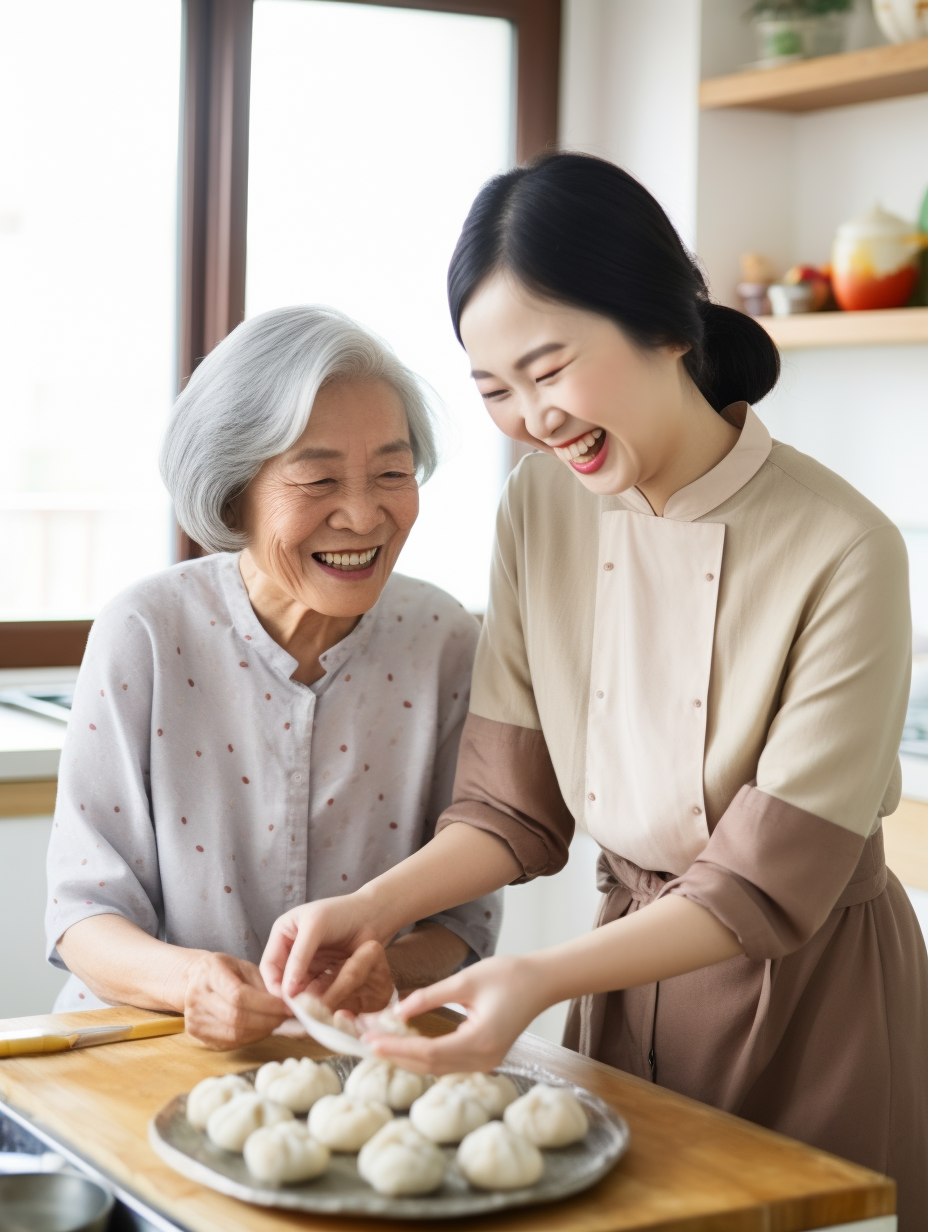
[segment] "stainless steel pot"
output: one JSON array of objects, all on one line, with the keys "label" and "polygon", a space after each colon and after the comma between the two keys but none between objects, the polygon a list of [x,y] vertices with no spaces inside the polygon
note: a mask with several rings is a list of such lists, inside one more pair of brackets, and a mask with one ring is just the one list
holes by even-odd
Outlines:
[{"label": "stainless steel pot", "polygon": [[24,1173],[0,1176],[0,1232],[105,1232],[114,1203],[113,1195],[100,1184],[81,1176],[69,1173]]}]

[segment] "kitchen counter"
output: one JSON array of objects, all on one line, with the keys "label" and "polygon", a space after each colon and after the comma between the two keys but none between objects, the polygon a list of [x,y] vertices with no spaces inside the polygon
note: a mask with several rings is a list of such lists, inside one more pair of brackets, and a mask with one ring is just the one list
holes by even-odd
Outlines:
[{"label": "kitchen counter", "polygon": [[[526,1034],[512,1050],[515,1064],[536,1063],[595,1092],[623,1114],[631,1129],[631,1149],[610,1175],[591,1190],[565,1202],[453,1223],[422,1222],[422,1232],[451,1228],[453,1232],[632,1232],[638,1228],[661,1232],[789,1232],[841,1228],[841,1232],[895,1232],[894,1184],[884,1177],[679,1096]],[[311,1232],[388,1232],[391,1224],[369,1219],[300,1216],[242,1204],[189,1181],[166,1166],[146,1144],[147,1122],[168,1100],[210,1074],[233,1072],[290,1055],[323,1056],[325,1051],[311,1042],[276,1037],[231,1053],[210,1053],[183,1034],[47,1055],[0,1060],[0,1111],[87,1170],[104,1176],[116,1189],[121,1201],[160,1229],[190,1232]],[[151,1016],[142,1011],[120,1009],[2,1021],[0,1030],[110,1022],[140,1022]],[[447,1019],[431,1014],[419,1024],[431,1034],[449,1029]]]}]

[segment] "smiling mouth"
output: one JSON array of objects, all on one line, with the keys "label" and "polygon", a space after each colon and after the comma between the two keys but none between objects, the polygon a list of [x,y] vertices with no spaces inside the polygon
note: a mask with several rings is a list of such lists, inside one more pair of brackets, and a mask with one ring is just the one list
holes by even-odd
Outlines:
[{"label": "smiling mouth", "polygon": [[359,573],[371,571],[382,549],[380,545],[376,547],[357,552],[318,552],[312,554],[314,559],[322,566],[332,571],[348,573]]},{"label": "smiling mouth", "polygon": [[555,455],[565,463],[583,466],[593,461],[605,445],[606,438],[602,429],[594,429],[565,446],[553,447]]}]

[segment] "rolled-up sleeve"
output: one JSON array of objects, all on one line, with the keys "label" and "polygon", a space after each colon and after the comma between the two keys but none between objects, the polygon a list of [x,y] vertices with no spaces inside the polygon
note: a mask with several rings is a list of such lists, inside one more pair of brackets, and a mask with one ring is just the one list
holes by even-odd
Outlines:
[{"label": "rolled-up sleeve", "polygon": [[75,691],[73,707],[61,759],[55,815],[47,859],[48,897],[46,915],[47,955],[53,966],[65,967],[57,952],[57,942],[70,926],[92,915],[113,914],[123,916],[154,937],[161,928],[162,901],[157,848],[151,812],[149,775],[152,717],[153,652],[151,638],[141,617],[122,608],[104,610],[93,627]]},{"label": "rolled-up sleeve", "polygon": [[770,960],[799,949],[821,927],[853,877],[868,838],[878,830],[881,815],[894,809],[899,797],[898,753],[909,689],[911,636],[906,550],[895,527],[882,526],[864,533],[846,550],[796,638],[781,696],[757,769],[757,782],[743,786],[716,826],[707,845],[685,874],[669,883],[663,893],[678,893],[701,903],[737,935],[749,957]]}]

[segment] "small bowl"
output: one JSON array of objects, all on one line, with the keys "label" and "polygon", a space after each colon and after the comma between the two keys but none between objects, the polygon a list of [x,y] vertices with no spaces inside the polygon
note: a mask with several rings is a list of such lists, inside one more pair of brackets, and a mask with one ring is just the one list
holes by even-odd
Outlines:
[{"label": "small bowl", "polygon": [[767,289],[774,316],[785,316],[810,312],[812,310],[813,294],[812,287],[804,283],[796,284],[773,284]]},{"label": "small bowl", "polygon": [[0,1176],[0,1232],[22,1232],[23,1228],[35,1232],[104,1232],[114,1204],[114,1195],[100,1184],[82,1176],[66,1173],[22,1173]]}]

